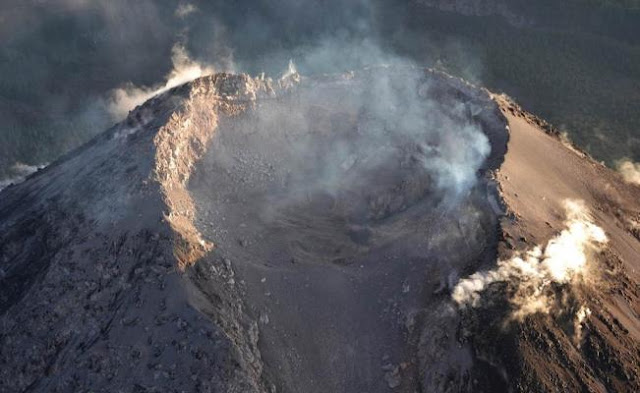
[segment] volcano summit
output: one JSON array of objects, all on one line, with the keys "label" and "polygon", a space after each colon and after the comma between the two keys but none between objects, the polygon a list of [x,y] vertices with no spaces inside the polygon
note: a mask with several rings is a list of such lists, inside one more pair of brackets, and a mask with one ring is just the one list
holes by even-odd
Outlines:
[{"label": "volcano summit", "polygon": [[17,392],[463,392],[638,391],[640,352],[638,265],[640,258],[640,190],[560,139],[551,126],[524,111],[508,99],[439,72],[400,66],[305,78],[292,71],[280,80],[218,73],[169,90],[131,111],[127,119],[0,196],[0,392]]}]

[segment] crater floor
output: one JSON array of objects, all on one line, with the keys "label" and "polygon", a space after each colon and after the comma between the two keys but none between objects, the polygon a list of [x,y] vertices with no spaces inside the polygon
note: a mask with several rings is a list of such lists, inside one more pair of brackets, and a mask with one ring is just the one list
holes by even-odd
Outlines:
[{"label": "crater floor", "polygon": [[[500,159],[489,153],[489,134],[498,154],[506,141],[506,129],[494,103],[485,96],[470,97],[471,90],[448,88],[441,79],[418,76],[413,69],[404,73],[371,73],[300,85],[291,95],[260,101],[241,115],[221,122],[202,160],[195,169],[188,188],[196,204],[198,230],[217,246],[209,258],[229,261],[236,273],[234,279],[249,314],[259,323],[259,347],[267,377],[282,392],[388,392],[390,388],[411,393],[433,369],[454,370],[455,378],[466,378],[475,373],[472,350],[454,340],[457,321],[453,308],[431,312],[448,295],[448,288],[465,268],[495,259],[497,236],[497,205],[489,203],[492,188],[482,174],[490,164]],[[459,164],[452,155],[482,154],[482,148],[468,145],[474,137],[488,145],[466,179],[450,183],[451,167]],[[419,349],[425,325],[440,341],[438,350],[447,355],[433,356],[433,348]]]}]

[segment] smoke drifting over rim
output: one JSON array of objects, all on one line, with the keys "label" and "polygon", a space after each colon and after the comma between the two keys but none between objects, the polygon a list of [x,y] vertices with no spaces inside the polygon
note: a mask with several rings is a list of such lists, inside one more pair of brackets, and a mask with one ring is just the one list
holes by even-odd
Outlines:
[{"label": "smoke drifting over rim", "polygon": [[16,161],[32,165],[55,160],[59,155],[79,145],[122,118],[126,109],[160,89],[172,85],[170,79],[176,76],[190,75],[173,82],[184,82],[199,72],[178,73],[184,64],[176,63],[176,47],[190,66],[199,66],[203,74],[210,70],[246,72],[256,76],[262,72],[275,77],[285,68],[289,59],[293,58],[302,74],[334,73],[379,64],[381,54],[389,51],[380,44],[381,32],[401,9],[400,5],[384,5],[375,0],[327,1],[320,3],[249,1],[227,2],[223,1],[145,0],[133,2],[123,1],[54,0],[47,2],[9,0],[0,5],[0,99],[4,104],[0,108],[0,177],[8,175],[8,170]]},{"label": "smoke drifting over rim", "polygon": [[[282,204],[283,199],[295,199],[295,195],[324,194],[339,199],[342,192],[349,205],[368,206],[367,197],[361,200],[354,196],[360,194],[390,193],[389,198],[398,199],[405,198],[401,186],[411,183],[411,175],[423,179],[423,187],[436,193],[452,207],[476,184],[478,172],[491,152],[491,146],[480,125],[473,120],[474,110],[481,109],[457,100],[437,100],[438,86],[432,86],[432,81],[426,77],[424,71],[403,58],[384,58],[392,64],[331,76],[324,82],[302,76],[301,82],[293,91],[293,97],[280,97],[287,104],[264,102],[248,118],[239,120],[238,132],[245,133],[254,130],[268,138],[268,142],[259,138],[257,145],[251,138],[243,142],[242,148],[256,156],[278,156],[290,179],[290,187],[285,194],[292,196],[278,195],[273,204]],[[291,62],[281,81],[297,75],[296,66]],[[383,184],[387,175],[398,190]]]},{"label": "smoke drifting over rim", "polygon": [[544,246],[538,246],[524,253],[507,260],[499,261],[495,269],[484,272],[479,272],[459,281],[452,293],[453,300],[461,307],[479,307],[485,299],[484,291],[493,283],[505,282],[516,288],[508,299],[513,308],[510,318],[520,320],[529,315],[536,313],[549,313],[556,299],[551,286],[558,284],[571,284],[588,274],[588,263],[594,253],[600,251],[608,240],[603,230],[592,222],[587,209],[582,201],[568,200],[564,202],[566,213],[565,229]]},{"label": "smoke drifting over rim", "polygon": [[202,76],[211,74],[215,72],[212,66],[202,64],[191,59],[185,48],[179,44],[175,44],[172,50],[172,60],[173,68],[167,76],[164,85],[157,87],[138,87],[131,84],[115,89],[111,92],[111,96],[108,100],[108,110],[112,117],[116,121],[123,120],[130,110],[143,103],[152,97],[162,93],[172,88],[193,80]]},{"label": "smoke drifting over rim", "polygon": [[48,164],[44,164],[35,166],[28,165],[21,163],[16,163],[9,169],[10,176],[4,180],[0,180],[0,191],[10,185],[14,184],[18,184],[22,182],[30,175],[46,167]]}]

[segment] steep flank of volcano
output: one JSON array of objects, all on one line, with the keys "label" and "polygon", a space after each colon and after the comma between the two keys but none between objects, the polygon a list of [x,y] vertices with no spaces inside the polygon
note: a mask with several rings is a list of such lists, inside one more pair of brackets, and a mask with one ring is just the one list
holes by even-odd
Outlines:
[{"label": "steep flank of volcano", "polygon": [[[510,141],[504,163],[495,174],[508,213],[501,219],[502,237],[499,255],[503,267],[492,272],[504,273],[509,265],[511,270],[506,280],[502,277],[479,293],[479,305],[467,314],[463,325],[474,342],[476,349],[503,366],[515,391],[530,392],[586,391],[591,392],[628,392],[640,390],[640,348],[640,188],[627,183],[616,173],[593,160],[561,138],[547,123],[526,112],[504,96],[495,96],[509,124]],[[530,271],[513,268],[516,256],[531,252],[539,247],[544,255],[533,257],[537,262],[526,265]],[[552,269],[565,268],[568,275],[559,280],[551,274],[538,278],[550,260]],[[587,237],[589,227],[602,231],[600,245]],[[568,202],[580,211],[577,217],[567,210]],[[577,261],[584,264],[566,267]]]},{"label": "steep flank of volcano", "polygon": [[[0,360],[0,391],[164,391],[168,389],[208,391],[259,391],[260,365],[254,326],[241,312],[240,300],[232,290],[221,292],[215,301],[215,323],[191,306],[182,271],[212,247],[193,227],[194,209],[190,198],[184,189],[192,168],[216,130],[219,117],[233,116],[251,104],[260,94],[272,96],[283,84],[241,76],[219,74],[182,86],[156,97],[130,113],[128,119],[29,179],[26,183],[3,190],[0,206],[0,310],[2,317]],[[233,273],[231,265],[217,266],[210,280],[222,286]]]}]

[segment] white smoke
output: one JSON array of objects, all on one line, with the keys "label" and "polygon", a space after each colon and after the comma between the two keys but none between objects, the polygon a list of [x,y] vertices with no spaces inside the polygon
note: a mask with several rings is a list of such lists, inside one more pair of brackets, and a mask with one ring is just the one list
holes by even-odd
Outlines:
[{"label": "white smoke", "polygon": [[640,184],[640,163],[635,163],[627,159],[623,159],[617,163],[617,170],[623,177],[626,182],[634,184]]},{"label": "white smoke", "polygon": [[13,184],[18,184],[22,182],[30,175],[46,167],[48,164],[34,165],[28,165],[21,163],[16,163],[9,169],[10,177],[5,179],[0,179],[0,190],[1,190]]},{"label": "white smoke", "polygon": [[587,307],[583,305],[577,312],[575,317],[574,324],[575,340],[578,347],[582,338],[582,334],[583,324],[586,319],[591,315],[591,310]]},{"label": "white smoke", "polygon": [[295,75],[298,75],[297,67],[296,66],[292,59],[290,59],[288,65],[287,69],[285,71],[282,75],[280,79],[284,80],[289,78]]},{"label": "white smoke", "polygon": [[593,223],[583,202],[568,200],[564,202],[567,216],[565,223],[566,229],[549,241],[544,248],[538,246],[523,254],[504,261],[499,261],[496,269],[484,272],[478,272],[465,279],[460,280],[454,289],[452,296],[454,301],[463,307],[476,307],[480,304],[481,294],[490,284],[497,282],[507,282],[513,284],[516,288],[515,292],[509,300],[514,308],[512,318],[520,320],[530,314],[541,312],[548,313],[554,300],[551,290],[551,284],[567,284],[582,277],[586,270],[588,260],[591,253],[599,250],[608,241],[604,231]]},{"label": "white smoke", "polygon": [[177,44],[172,48],[172,60],[173,68],[170,73],[166,76],[166,81],[163,86],[149,87],[138,87],[131,84],[124,87],[118,88],[112,91],[108,106],[108,110],[114,120],[118,121],[124,119],[127,115],[129,111],[151,98],[172,88],[206,75],[214,73],[213,67],[203,64],[191,59],[184,46]]},{"label": "white smoke", "polygon": [[180,3],[176,9],[175,14],[176,16],[180,18],[184,18],[197,11],[199,11],[197,7],[190,3]]}]

